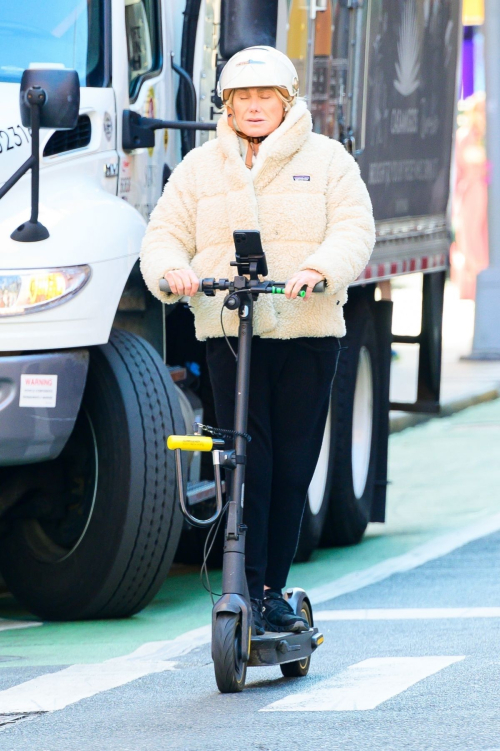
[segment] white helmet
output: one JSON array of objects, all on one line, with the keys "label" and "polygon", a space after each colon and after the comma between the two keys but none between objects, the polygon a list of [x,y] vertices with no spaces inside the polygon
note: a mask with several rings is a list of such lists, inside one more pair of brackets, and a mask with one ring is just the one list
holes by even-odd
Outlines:
[{"label": "white helmet", "polygon": [[291,97],[297,97],[299,89],[299,82],[297,72],[291,60],[283,53],[269,46],[254,46],[245,49],[233,55],[223,68],[217,86],[217,92],[223,101],[227,100],[230,90],[237,88],[264,87],[274,87],[286,89]]}]

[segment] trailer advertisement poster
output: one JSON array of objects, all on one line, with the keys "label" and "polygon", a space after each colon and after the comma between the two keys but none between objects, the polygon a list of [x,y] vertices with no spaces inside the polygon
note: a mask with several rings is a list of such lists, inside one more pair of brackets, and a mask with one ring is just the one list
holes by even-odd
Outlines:
[{"label": "trailer advertisement poster", "polygon": [[420,2],[396,0],[372,0],[368,34],[368,62],[365,81],[367,104],[362,126],[362,142],[365,147],[359,159],[361,171],[368,186],[377,220],[407,216],[442,215],[446,213],[449,190],[450,168],[450,141],[452,137],[456,95],[455,81],[460,23],[460,3],[456,0],[424,0]]}]

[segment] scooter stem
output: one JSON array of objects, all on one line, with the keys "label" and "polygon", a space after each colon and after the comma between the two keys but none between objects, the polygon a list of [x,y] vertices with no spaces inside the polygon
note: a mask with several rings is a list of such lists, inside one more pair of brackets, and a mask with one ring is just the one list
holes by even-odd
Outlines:
[{"label": "scooter stem", "polygon": [[247,441],[242,435],[247,432],[251,347],[253,328],[252,320],[253,312],[253,301],[251,293],[239,293],[240,303],[238,313],[239,317],[238,356],[237,364],[234,426],[237,433],[235,441],[235,447],[236,467],[233,474],[231,500],[228,513],[227,537],[237,539],[239,532],[239,527],[242,522],[244,501],[245,465],[246,461]]},{"label": "scooter stem", "polygon": [[223,594],[237,594],[247,598],[247,589],[245,573],[245,528],[243,524],[245,473],[247,440],[241,435],[247,432],[251,346],[253,330],[253,300],[251,292],[238,291],[239,305],[238,313],[239,317],[238,354],[235,399],[235,417],[234,426],[237,433],[235,440],[235,455],[236,465],[233,471],[230,500],[226,528],[223,565]]}]

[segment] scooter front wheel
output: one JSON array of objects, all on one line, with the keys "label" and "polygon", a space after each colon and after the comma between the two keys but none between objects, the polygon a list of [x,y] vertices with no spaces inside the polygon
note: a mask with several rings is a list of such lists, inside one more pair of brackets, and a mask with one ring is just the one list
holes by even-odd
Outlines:
[{"label": "scooter front wheel", "polygon": [[221,693],[234,693],[242,691],[245,685],[247,664],[243,659],[242,646],[242,635],[241,616],[231,613],[219,613],[215,621],[212,640],[212,652],[214,664],[215,676],[218,688]]},{"label": "scooter front wheel", "polygon": [[[303,677],[307,675],[309,670],[311,659],[311,655],[301,660],[280,664],[280,669],[284,677]],[[311,610],[308,603],[305,599],[300,606],[300,615],[308,622],[310,627],[312,627],[313,619]]]}]

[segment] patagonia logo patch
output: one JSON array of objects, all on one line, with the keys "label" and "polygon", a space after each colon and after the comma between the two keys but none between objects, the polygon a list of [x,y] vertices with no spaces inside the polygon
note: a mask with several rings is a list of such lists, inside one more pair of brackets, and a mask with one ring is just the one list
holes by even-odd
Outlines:
[{"label": "patagonia logo patch", "polygon": [[294,181],[310,181],[310,179],[311,179],[309,175],[294,175],[293,178]]}]

